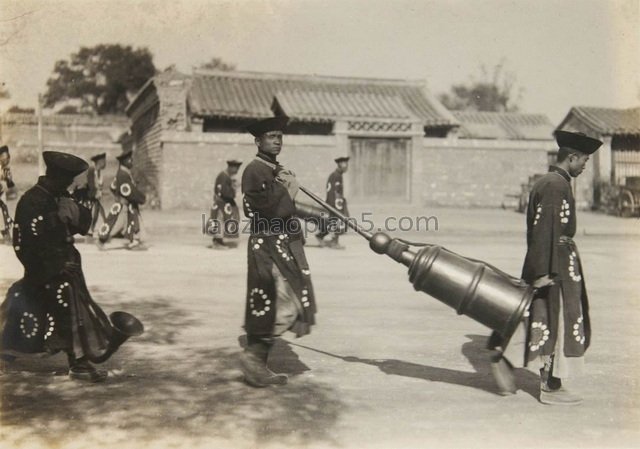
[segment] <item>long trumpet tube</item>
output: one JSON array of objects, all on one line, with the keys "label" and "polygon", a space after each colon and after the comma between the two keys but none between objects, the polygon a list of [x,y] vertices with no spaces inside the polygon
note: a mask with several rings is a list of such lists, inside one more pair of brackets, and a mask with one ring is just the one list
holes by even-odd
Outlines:
[{"label": "long trumpet tube", "polygon": [[331,213],[337,217],[341,220],[348,226],[366,239],[370,241],[373,236],[370,232],[366,231],[355,222],[347,217],[335,208],[324,201],[312,192],[302,186],[299,186],[300,190]]},{"label": "long trumpet tube", "polygon": [[521,321],[533,298],[534,290],[521,280],[514,278],[483,261],[466,258],[436,245],[423,245],[415,252],[410,250],[408,242],[392,238],[381,231],[373,235],[362,229],[354,222],[303,187],[299,187],[302,191],[369,241],[370,249],[379,254],[385,254],[409,268],[409,280],[417,291],[421,291],[439,300],[455,310],[459,314],[463,314],[496,331],[503,337],[503,346],[505,346]]}]

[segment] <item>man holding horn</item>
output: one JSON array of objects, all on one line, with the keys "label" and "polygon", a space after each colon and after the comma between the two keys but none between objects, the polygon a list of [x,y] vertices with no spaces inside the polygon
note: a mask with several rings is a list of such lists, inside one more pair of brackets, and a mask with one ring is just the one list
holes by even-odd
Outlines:
[{"label": "man holding horn", "polygon": [[[514,335],[504,353],[498,352],[492,364],[492,371],[502,394],[515,393],[516,387],[512,372],[512,365],[519,367],[523,364],[540,371],[540,402],[551,405],[576,405],[582,402],[582,397],[567,390],[562,381],[575,376],[583,371],[584,355],[590,344],[591,331],[587,293],[579,252],[573,239],[577,228],[575,200],[572,192],[571,181],[582,173],[590,156],[601,146],[602,142],[582,134],[559,130],[554,133],[559,148],[557,165],[549,167],[549,172],[536,182],[530,194],[527,215],[527,252],[523,267],[522,278],[537,290],[530,307],[526,323]],[[488,345],[494,349],[504,346],[498,335],[494,332]]]},{"label": "man holding horn", "polygon": [[2,317],[2,347],[3,357],[13,358],[12,352],[32,353],[65,351],[68,357],[70,378],[92,382],[104,381],[107,376],[106,372],[95,369],[90,362],[92,351],[106,348],[111,331],[109,322],[101,308],[93,301],[87,288],[82,270],[80,254],[74,245],[74,234],[87,234],[91,223],[91,211],[73,199],[67,190],[73,182],[75,177],[87,170],[88,164],[80,158],[70,154],[45,150],[43,157],[47,172],[19,200],[16,211],[13,238],[14,252],[24,267],[24,278],[12,285],[0,310]]},{"label": "man holding horn", "polygon": [[267,359],[275,338],[290,330],[298,337],[308,334],[315,321],[316,308],[308,264],[304,252],[300,222],[294,217],[295,211],[294,199],[298,191],[298,184],[294,174],[280,165],[277,158],[282,149],[283,131],[288,121],[287,117],[274,117],[254,123],[246,128],[254,137],[258,152],[254,160],[247,165],[242,177],[243,206],[245,214],[251,222],[251,235],[248,242],[248,274],[244,328],[247,336],[247,345],[241,356],[241,366],[245,380],[250,385],[256,387],[287,383],[287,375],[277,374],[267,368]]}]

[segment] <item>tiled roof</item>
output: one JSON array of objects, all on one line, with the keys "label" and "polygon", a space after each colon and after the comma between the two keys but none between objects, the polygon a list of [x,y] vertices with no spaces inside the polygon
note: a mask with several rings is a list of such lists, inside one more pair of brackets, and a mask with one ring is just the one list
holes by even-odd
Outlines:
[{"label": "tiled roof", "polygon": [[451,111],[460,123],[459,137],[463,138],[486,139],[531,140],[552,140],[554,127],[546,115],[540,114],[509,113],[466,111]]},{"label": "tiled roof", "polygon": [[334,121],[338,118],[363,118],[382,119],[386,118],[408,120],[417,118],[408,108],[399,96],[393,96],[369,93],[352,93],[317,91],[286,91],[276,93],[273,107],[294,120],[307,121]]},{"label": "tiled roof", "polygon": [[558,127],[559,130],[563,126],[570,116],[574,115],[581,120],[590,128],[602,135],[636,135],[640,134],[640,107],[622,109],[591,107],[573,107],[567,116]]},{"label": "tiled roof", "polygon": [[[332,109],[345,108],[347,102],[354,100],[360,104],[354,109],[358,114],[367,113],[380,114],[384,111],[402,115],[408,112],[418,118],[426,126],[455,126],[458,122],[437,100],[430,95],[421,83],[415,81],[333,77],[309,75],[292,75],[250,72],[216,72],[196,71],[193,76],[192,83],[188,98],[190,109],[193,115],[204,117],[222,117],[255,118],[273,116],[271,107],[276,94],[280,94],[281,99],[302,116],[313,117],[317,120],[325,120],[330,116],[341,116],[341,111]],[[403,105],[405,110],[399,106],[398,99]]]}]

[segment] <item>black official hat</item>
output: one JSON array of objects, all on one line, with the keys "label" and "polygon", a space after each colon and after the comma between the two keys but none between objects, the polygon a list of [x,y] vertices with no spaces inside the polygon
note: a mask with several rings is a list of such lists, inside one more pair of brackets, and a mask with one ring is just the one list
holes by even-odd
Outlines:
[{"label": "black official hat", "polygon": [[50,173],[67,176],[74,177],[88,169],[88,165],[86,161],[72,154],[54,151],[44,151],[42,155],[45,164],[47,168],[47,173]]},{"label": "black official hat", "polygon": [[344,162],[348,162],[350,158],[351,157],[346,156],[342,156],[337,158],[336,158],[333,160],[337,163]]},{"label": "black official hat", "polygon": [[577,133],[561,130],[557,130],[554,134],[558,145],[560,148],[564,147],[579,151],[585,154],[593,154],[602,145],[603,141],[589,137],[582,133]]},{"label": "black official hat", "polygon": [[102,159],[106,159],[106,153],[103,152],[103,153],[98,154],[91,157],[91,160],[95,162]]},{"label": "black official hat", "polygon": [[284,131],[289,120],[289,118],[285,116],[280,116],[278,117],[273,117],[255,122],[247,126],[246,130],[254,136],[258,137],[268,132],[273,131]]},{"label": "black official hat", "polygon": [[4,145],[0,147],[0,154],[7,153],[9,153],[9,149],[8,146]]},{"label": "black official hat", "polygon": [[239,160],[233,159],[229,160],[227,160],[226,163],[230,166],[238,166],[242,165],[243,162]]},{"label": "black official hat", "polygon": [[130,149],[123,152],[123,153],[117,156],[116,157],[117,160],[121,162],[126,159],[133,155],[133,151]]}]

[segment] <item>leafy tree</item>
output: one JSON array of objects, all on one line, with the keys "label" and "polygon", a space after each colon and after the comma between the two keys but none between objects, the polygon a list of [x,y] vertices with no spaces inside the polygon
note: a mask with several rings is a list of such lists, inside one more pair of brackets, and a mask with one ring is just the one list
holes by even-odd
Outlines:
[{"label": "leafy tree", "polygon": [[87,112],[100,114],[115,113],[123,113],[128,103],[129,96],[133,95],[150,77],[154,76],[156,72],[151,53],[145,48],[134,49],[130,46],[123,46],[116,44],[102,44],[94,47],[81,47],[77,53],[73,53],[68,60],[60,60],[55,63],[53,73],[47,82],[47,90],[44,96],[45,107],[51,107],[59,103],[74,99],[81,100],[80,112]]},{"label": "leafy tree", "polygon": [[450,110],[509,112],[514,112],[519,109],[518,105],[522,94],[522,88],[516,88],[516,77],[514,73],[505,70],[505,64],[503,60],[494,66],[491,73],[483,64],[480,68],[480,79],[472,79],[469,84],[462,84],[452,85],[450,93],[444,93],[439,96],[440,101]]},{"label": "leafy tree", "polygon": [[228,71],[232,71],[236,68],[235,64],[225,62],[221,58],[217,57],[213,57],[207,62],[201,64],[198,68],[211,70]]}]

